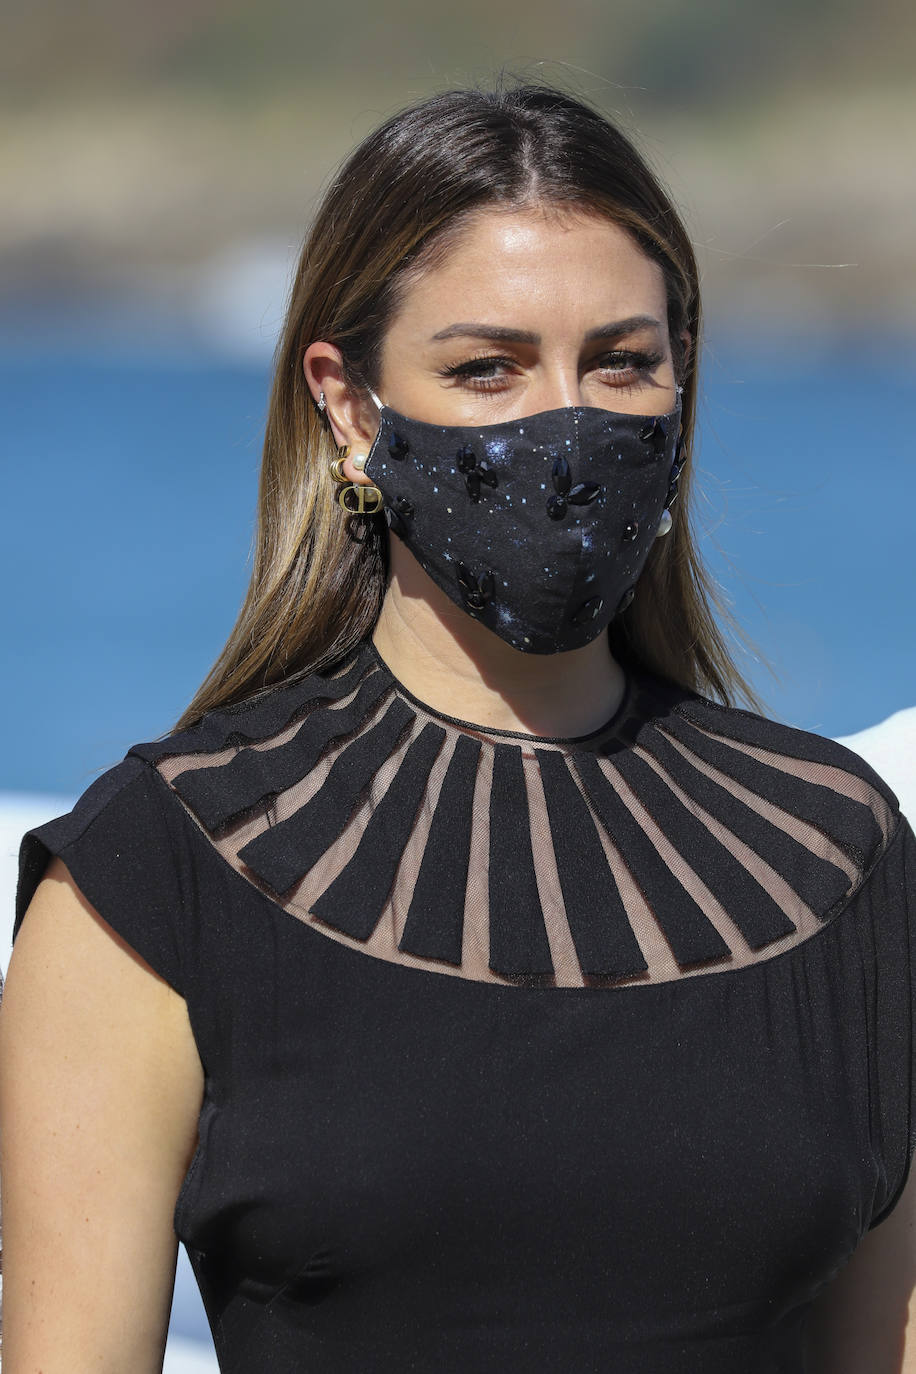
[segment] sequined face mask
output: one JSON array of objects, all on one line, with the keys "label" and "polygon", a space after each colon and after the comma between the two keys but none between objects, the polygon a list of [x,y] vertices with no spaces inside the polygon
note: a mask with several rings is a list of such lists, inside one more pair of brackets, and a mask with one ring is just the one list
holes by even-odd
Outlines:
[{"label": "sequined face mask", "polygon": [[565,407],[490,426],[439,426],[408,418],[386,407],[373,393],[381,423],[363,469],[384,495],[387,524],[449,598],[517,650],[542,654],[566,651],[590,643],[629,604],[666,509],[675,494],[680,465],[678,446],[681,404],[664,416],[629,415],[591,407]]}]

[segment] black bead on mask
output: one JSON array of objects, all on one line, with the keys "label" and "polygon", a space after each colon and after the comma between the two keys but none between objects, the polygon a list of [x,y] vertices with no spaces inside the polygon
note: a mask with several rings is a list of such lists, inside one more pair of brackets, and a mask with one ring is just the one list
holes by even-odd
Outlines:
[{"label": "black bead on mask", "polygon": [[673,498],[680,466],[678,441],[681,409],[680,389],[675,410],[663,416],[628,415],[591,407],[567,407],[487,426],[439,426],[401,416],[372,396],[380,410],[380,426],[363,469],[383,492],[389,529],[403,541],[427,573],[452,601],[519,651],[544,654],[579,648],[596,638],[629,603],[658,530],[663,511]]}]

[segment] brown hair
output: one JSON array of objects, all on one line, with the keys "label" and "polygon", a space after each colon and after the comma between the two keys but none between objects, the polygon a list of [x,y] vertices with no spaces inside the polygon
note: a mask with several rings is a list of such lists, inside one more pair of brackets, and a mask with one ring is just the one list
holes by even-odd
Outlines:
[{"label": "brown hair", "polygon": [[[469,215],[486,206],[512,208],[545,203],[597,213],[626,229],[662,270],[666,284],[670,338],[678,381],[682,382],[685,453],[691,452],[697,393],[697,360],[701,323],[697,265],[686,230],[665,191],[627,138],[598,112],[557,89],[528,84],[496,89],[451,91],[418,102],[386,121],[360,144],[333,178],[304,244],[277,355],[264,444],[252,578],[240,614],[222,652],[179,723],[183,728],[212,708],[235,702],[286,677],[331,666],[372,631],[384,596],[387,571],[385,528],[361,545],[348,536],[327,468],[336,451],[332,436],[307,387],[301,364],[306,346],[319,338],[340,347],[353,386],[377,385],[381,344],[402,292],[446,249]],[[690,531],[691,462],[680,477],[672,533],[654,544],[633,603],[609,628],[611,650],[681,684],[733,704],[738,694],[757,710],[760,704],[733,661],[714,611],[743,639],[698,556]],[[692,341],[688,349],[680,341],[685,330]]]}]

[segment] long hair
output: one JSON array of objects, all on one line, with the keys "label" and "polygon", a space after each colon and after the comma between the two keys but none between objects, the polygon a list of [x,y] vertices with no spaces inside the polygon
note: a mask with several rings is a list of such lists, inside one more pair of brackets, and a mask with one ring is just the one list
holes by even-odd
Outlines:
[{"label": "long hair", "polygon": [[663,272],[675,373],[683,387],[682,414],[685,462],[669,536],[655,542],[641,577],[637,598],[608,628],[611,651],[681,684],[733,705],[738,695],[759,710],[759,702],[732,660],[720,623],[727,623],[743,638],[697,553],[691,530],[692,450],[701,323],[698,269],[688,235],[669,197],[630,141],[600,113],[560,90],[525,83],[495,90],[454,90],[417,102],[386,121],[361,143],[336,173],[307,235],[295,275],[285,325],[278,347],[263,450],[252,576],[239,617],[220,655],[178,724],[184,728],[215,707],[231,704],[292,675],[325,670],[350,652],[375,626],[385,591],[387,570],[385,532],[359,544],[348,536],[327,467],[336,454],[333,438],[306,385],[302,364],[305,348],[319,338],[340,347],[352,386],[377,386],[380,352],[386,329],[411,281],[436,263],[472,213],[488,206],[509,209],[551,204],[598,214],[626,230]]}]

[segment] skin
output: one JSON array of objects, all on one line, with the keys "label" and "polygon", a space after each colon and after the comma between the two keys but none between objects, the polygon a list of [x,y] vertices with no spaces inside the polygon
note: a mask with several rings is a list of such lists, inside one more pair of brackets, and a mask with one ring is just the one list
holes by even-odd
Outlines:
[{"label": "skin", "polygon": [[160,1374],[178,1250],[171,1216],[195,1146],[204,1078],[185,1003],[110,927],[81,894],[64,864],[55,858],[37,889],[13,948],[0,1010],[0,1173],[3,1232],[3,1374]]},{"label": "skin", "polygon": [[[550,208],[517,212],[489,209],[474,216],[438,267],[425,272],[408,290],[384,340],[378,393],[382,401],[404,415],[436,424],[491,424],[565,406],[593,406],[626,413],[663,414],[673,409],[676,398],[663,273],[626,232],[603,218]],[[510,646],[450,601],[398,538],[390,538],[390,580],[373,638],[377,649],[397,677],[410,691],[438,711],[483,725],[554,737],[578,736],[600,727],[618,709],[625,681],[603,635],[582,648],[555,655],[526,654]],[[352,457],[367,453],[379,426],[375,404],[346,385],[339,349],[318,340],[304,354],[305,375],[316,399],[323,390],[335,439],[352,449],[343,471],[354,481],[372,481],[352,466]],[[490,330],[510,330],[527,338],[494,340],[455,325],[481,325]],[[446,369],[471,362],[474,373],[446,375]],[[634,365],[632,352],[651,358],[651,366]]]},{"label": "skin", "polygon": [[[204,1077],[185,1002],[122,940],[83,897],[64,864],[54,859],[36,892],[13,950],[0,1011],[0,1158],[4,1252],[3,1368],[5,1374],[154,1374],[161,1370],[177,1250],[172,1211],[195,1149]],[[385,342],[380,393],[393,407],[427,421],[488,423],[574,403],[659,414],[673,406],[673,382],[659,271],[612,225],[579,217],[481,215],[443,266],[413,286]],[[554,735],[585,733],[613,713],[623,683],[602,637],[584,650],[542,657],[517,653],[442,597],[405,549],[392,540],[392,574],[375,642],[396,673],[423,700],[472,721]],[[916,1331],[907,1327],[907,1304],[914,1282],[916,1171],[891,1217],[868,1235],[812,1314],[807,1374],[916,1374]],[[319,341],[305,355],[306,374],[315,395],[325,390],[337,440],[366,453],[377,423],[374,408],[344,386],[337,350]],[[540,344],[431,338],[450,324],[470,320],[538,333]],[[486,352],[508,356],[509,363],[477,369],[497,382],[493,389],[442,378],[441,368]],[[600,356],[626,347],[666,351],[651,375],[634,378]],[[662,323],[618,339],[587,340],[588,331],[636,313],[648,313]]]}]

